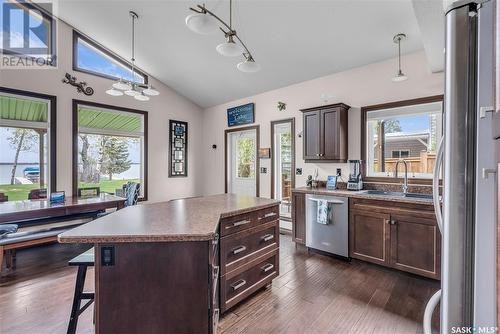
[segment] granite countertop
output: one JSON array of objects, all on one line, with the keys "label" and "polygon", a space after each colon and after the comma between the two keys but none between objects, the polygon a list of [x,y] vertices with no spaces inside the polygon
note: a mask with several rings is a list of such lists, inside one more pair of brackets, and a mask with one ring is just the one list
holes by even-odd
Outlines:
[{"label": "granite countertop", "polygon": [[128,207],[61,234],[58,238],[60,243],[90,243],[123,242],[201,241],[214,239],[220,219],[276,205],[280,202],[276,200],[230,194],[209,196],[174,200],[166,202],[139,205]]},{"label": "granite countertop", "polygon": [[360,198],[398,202],[408,203],[429,205],[433,205],[433,200],[425,198],[413,198],[398,196],[392,196],[376,194],[367,194],[368,190],[353,191],[345,190],[331,190],[324,188],[318,188],[301,187],[292,189],[292,192],[311,194],[323,195],[340,196],[356,198]]}]

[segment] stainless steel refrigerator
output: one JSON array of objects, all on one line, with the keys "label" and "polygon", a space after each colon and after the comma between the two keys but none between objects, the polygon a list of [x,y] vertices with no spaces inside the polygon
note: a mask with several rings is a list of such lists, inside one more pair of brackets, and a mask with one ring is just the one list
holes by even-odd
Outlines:
[{"label": "stainless steel refrigerator", "polygon": [[[495,129],[499,129],[499,119],[495,103],[496,87],[495,82],[495,38],[496,0],[484,1],[455,1],[446,12],[445,76],[444,125],[443,139],[438,151],[433,185],[436,215],[442,234],[442,265],[441,291],[431,298],[424,316],[424,332],[431,333],[430,318],[440,296],[440,333],[449,333],[469,328],[474,331],[486,333],[496,327],[496,245],[498,201],[497,193],[498,157],[494,152],[499,151],[500,136]],[[439,202],[439,178],[442,174],[442,209]]]}]

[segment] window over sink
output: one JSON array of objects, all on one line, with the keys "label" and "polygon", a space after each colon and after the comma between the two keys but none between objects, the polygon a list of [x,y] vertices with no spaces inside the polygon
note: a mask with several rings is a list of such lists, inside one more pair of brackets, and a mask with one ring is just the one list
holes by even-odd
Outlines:
[{"label": "window over sink", "polygon": [[[362,108],[363,126],[362,152],[364,163],[364,179],[377,178],[393,178],[397,161],[403,159],[407,162],[408,169],[408,179],[431,179],[436,158],[437,147],[442,136],[443,120],[442,116],[443,108],[443,96],[437,96],[390,103]],[[400,163],[399,171],[404,171],[404,166]]]}]

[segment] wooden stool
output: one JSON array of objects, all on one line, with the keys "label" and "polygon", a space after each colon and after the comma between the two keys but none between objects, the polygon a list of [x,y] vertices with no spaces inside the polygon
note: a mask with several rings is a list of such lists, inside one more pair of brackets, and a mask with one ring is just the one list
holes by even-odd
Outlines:
[{"label": "wooden stool", "polygon": [[[79,255],[68,262],[69,266],[78,266],[75,289],[72,308],[67,333],[72,334],[76,333],[77,324],[78,318],[94,301],[95,296],[94,292],[83,292],[87,269],[90,266],[94,266],[94,248],[92,248],[87,251]],[[81,304],[82,300],[88,300],[82,307]]]}]

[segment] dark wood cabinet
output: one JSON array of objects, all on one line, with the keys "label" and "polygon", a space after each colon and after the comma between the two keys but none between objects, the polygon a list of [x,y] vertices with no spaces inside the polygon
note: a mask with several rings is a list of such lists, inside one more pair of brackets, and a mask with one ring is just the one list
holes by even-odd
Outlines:
[{"label": "dark wood cabinet", "polygon": [[350,256],[367,261],[384,265],[388,264],[387,254],[386,250],[389,239],[389,234],[390,230],[388,222],[390,221],[390,215],[385,213],[376,213],[360,210],[350,210],[349,238],[350,250]]},{"label": "dark wood cabinet", "polygon": [[347,162],[348,122],[348,117],[347,112],[350,107],[342,103],[329,105],[305,109],[302,109],[303,115],[303,156],[305,161],[324,162]]},{"label": "dark wood cabinet", "polygon": [[396,214],[391,216],[390,225],[390,265],[395,268],[421,275],[435,278],[439,278],[440,264],[440,246],[441,240],[435,220],[406,215]]},{"label": "dark wood cabinet", "polygon": [[220,243],[220,308],[222,314],[261,288],[269,284],[279,273],[279,206],[276,205],[268,208],[222,219],[220,225],[221,238]]},{"label": "dark wood cabinet", "polygon": [[394,205],[387,205],[392,202],[376,200],[350,198],[349,237],[350,235],[349,250],[350,257],[359,259],[435,279],[440,279],[441,249],[441,236],[434,215],[433,206],[399,202]]},{"label": "dark wood cabinet", "polygon": [[305,216],[305,193],[300,193],[292,192],[292,234],[294,242],[301,244],[305,244],[306,233]]}]

